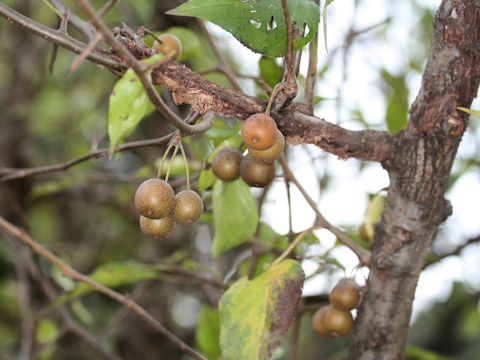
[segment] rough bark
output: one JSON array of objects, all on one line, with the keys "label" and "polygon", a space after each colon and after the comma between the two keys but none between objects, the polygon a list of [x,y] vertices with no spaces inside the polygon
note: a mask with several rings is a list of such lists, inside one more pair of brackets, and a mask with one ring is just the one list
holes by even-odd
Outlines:
[{"label": "rough bark", "polygon": [[422,268],[425,254],[430,246],[438,227],[451,213],[451,206],[444,196],[448,183],[451,167],[462,135],[467,125],[467,115],[456,109],[460,106],[469,107],[477,93],[480,77],[480,3],[476,0],[444,0],[437,13],[434,25],[434,39],[425,71],[420,91],[412,107],[409,126],[395,137],[395,141],[389,161],[383,164],[388,171],[391,180],[384,213],[376,231],[372,255],[372,260],[365,298],[357,317],[352,346],[350,350],[349,359],[354,360],[381,359],[401,359],[404,351],[407,332],[411,314],[411,307],[418,278]]}]

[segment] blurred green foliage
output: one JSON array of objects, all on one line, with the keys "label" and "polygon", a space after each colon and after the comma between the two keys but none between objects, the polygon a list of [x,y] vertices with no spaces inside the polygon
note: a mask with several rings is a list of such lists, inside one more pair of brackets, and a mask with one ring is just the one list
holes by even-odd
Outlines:
[{"label": "blurred green foliage", "polygon": [[[197,227],[177,227],[171,238],[160,240],[143,238],[138,227],[138,217],[132,201],[136,187],[143,180],[156,174],[158,161],[165,150],[162,146],[133,150],[112,158],[95,158],[61,172],[54,172],[2,184],[0,215],[26,229],[37,241],[50,249],[68,264],[123,293],[129,294],[177,335],[206,353],[211,360],[219,357],[216,305],[224,290],[222,286],[204,282],[192,275],[207,275],[218,282],[232,282],[250,272],[250,256],[245,256],[257,224],[256,220],[245,225],[241,245],[225,252],[213,263],[211,251],[215,222],[243,216],[234,212],[240,199],[236,192],[222,204],[222,215],[213,219],[211,186],[217,181],[208,166],[215,153],[225,145],[242,146],[238,132],[242,124],[235,119],[216,118],[214,127],[204,135],[184,138],[190,162],[190,172],[200,180],[193,186],[199,189],[207,207]],[[118,77],[85,60],[74,73],[67,76],[75,55],[63,49],[58,50],[52,74],[47,71],[53,45],[0,17],[0,168],[33,167],[60,163],[88,153],[93,145],[108,149],[107,122],[109,96]],[[22,251],[16,240],[0,232],[0,359],[16,358],[22,345],[23,312],[20,294],[27,284],[29,306],[34,312],[32,331],[37,359],[98,359],[98,355],[85,338],[69,329],[59,310],[62,305],[77,324],[101,341],[106,350],[125,359],[182,359],[182,353],[162,336],[117,303],[70,280],[43,258]],[[480,317],[478,309],[478,294],[456,283],[449,298],[420,315],[412,328],[407,356],[412,359],[477,359],[480,349]],[[132,27],[144,25],[157,33],[170,32],[182,39],[183,55],[179,60],[196,71],[208,70],[204,76],[219,85],[232,86],[223,74],[211,70],[218,63],[208,40],[191,20],[163,15],[162,6],[176,7],[179,1],[124,0],[107,13],[105,20],[110,29],[124,20]],[[406,127],[410,94],[409,75],[422,72],[432,36],[433,11],[412,0],[417,21],[412,33],[412,45],[402,69],[375,68],[385,109],[380,123],[373,121],[358,106],[346,110],[361,127],[376,127],[396,132]],[[310,330],[312,311],[306,311],[300,319],[301,360],[334,359],[345,355],[352,337],[324,340]],[[258,234],[262,251],[253,269],[253,277],[259,277],[288,245],[289,235],[278,233],[262,220]],[[311,256],[309,248],[324,243],[315,234],[308,234],[294,253],[321,265],[316,272],[332,269],[343,273],[344,264],[333,255],[337,242],[321,255]],[[57,17],[42,1],[11,0],[2,2],[48,26],[58,27]],[[160,114],[152,113],[141,121],[125,141],[156,138],[173,130]],[[198,319],[198,328],[177,323],[172,312],[179,290],[203,304],[201,310],[189,309]],[[281,80],[283,71],[279,61],[263,57],[249,76],[260,76],[271,88]],[[332,62],[339,62],[343,45],[329,42],[330,56],[319,57],[318,81],[320,85],[336,72]],[[479,169],[478,145],[472,155],[460,159],[449,187],[465,174]],[[323,192],[336,186],[335,175],[329,171],[327,157],[318,155],[323,171],[319,186]],[[315,96],[318,113],[340,99],[323,88],[325,94]],[[171,175],[177,189],[184,187],[184,164],[175,160]],[[279,359],[289,359],[291,332],[275,356]],[[264,89],[242,80],[250,95],[265,96]],[[356,224],[343,224],[353,239],[367,246],[359,237]],[[243,212],[257,216],[253,195]],[[238,54],[225,52],[233,68],[237,70]],[[64,3],[85,19],[74,0]],[[85,37],[70,25],[69,33],[85,42]],[[17,265],[30,271],[25,284]],[[158,267],[166,263],[181,266],[179,271]],[[333,2],[329,8],[329,15],[338,7],[350,5]],[[384,41],[385,31],[379,31],[372,39]],[[227,237],[234,226],[224,225],[223,238]],[[49,296],[44,284],[53,287],[53,296]],[[99,9],[105,2],[97,0],[91,2]],[[183,116],[188,109],[180,105],[178,110]],[[474,131],[477,125],[472,121],[469,131]],[[172,103],[167,91],[161,94]],[[368,167],[358,164],[359,173]],[[225,51],[224,44],[219,41],[220,50]]]}]

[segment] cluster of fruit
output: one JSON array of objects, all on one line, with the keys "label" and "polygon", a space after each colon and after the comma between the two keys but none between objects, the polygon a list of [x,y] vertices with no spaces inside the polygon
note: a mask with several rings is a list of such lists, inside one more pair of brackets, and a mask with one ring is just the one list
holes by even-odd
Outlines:
[{"label": "cluster of fruit", "polygon": [[176,223],[183,224],[193,224],[202,214],[204,209],[204,205],[200,196],[195,192],[191,190],[184,190],[175,195],[171,186],[165,181],[158,178],[153,178],[145,181],[138,187],[135,196],[135,205],[140,214],[140,227],[143,233],[149,237],[158,238],[167,237],[174,229]]},{"label": "cluster of fruit", "polygon": [[358,286],[352,279],[344,278],[338,282],[329,295],[329,300],[330,304],[322,307],[316,311],[313,317],[312,322],[313,329],[318,333],[328,338],[346,335],[353,328],[354,322],[352,315],[350,311],[358,306],[360,295],[360,290]]},{"label": "cluster of fruit", "polygon": [[227,147],[221,150],[215,157],[212,163],[212,169],[215,175],[221,180],[227,182],[235,181],[240,176],[249,186],[258,187],[264,187],[270,183],[275,176],[275,166],[274,161],[280,157],[283,152],[285,144],[285,140],[282,134],[278,129],[274,120],[269,116],[262,113],[251,115],[245,122],[242,127],[241,134],[242,138],[248,149],[248,153],[244,156],[238,149],[231,147]]}]

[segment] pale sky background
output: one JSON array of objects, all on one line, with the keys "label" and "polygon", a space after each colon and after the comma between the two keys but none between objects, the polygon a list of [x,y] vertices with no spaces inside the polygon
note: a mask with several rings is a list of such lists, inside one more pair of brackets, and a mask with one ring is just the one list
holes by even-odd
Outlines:
[{"label": "pale sky background", "polygon": [[[330,52],[341,43],[348,28],[354,18],[355,29],[361,29],[381,22],[391,15],[392,21],[384,39],[374,36],[363,37],[367,40],[352,47],[347,68],[346,81],[342,85],[343,65],[338,56],[333,64],[333,68],[317,86],[317,95],[336,99],[338,95],[337,88],[342,87],[341,107],[336,100],[323,102],[314,114],[350,129],[362,129],[358,122],[350,121],[352,108],[360,108],[368,122],[383,126],[385,107],[384,99],[378,87],[380,80],[377,69],[383,67],[395,74],[408,64],[407,54],[420,45],[412,36],[412,29],[420,19],[409,2],[395,1],[362,0],[357,12],[353,14],[354,0],[337,0],[328,8],[328,43]],[[310,145],[291,148],[290,164],[295,174],[312,198],[318,200],[319,207],[325,217],[336,226],[349,225],[358,226],[362,221],[364,212],[368,202],[367,193],[375,193],[390,184],[387,174],[377,163],[369,163],[359,175],[358,170],[360,162],[354,159],[343,161],[332,155],[325,156],[319,148]],[[460,257],[451,257],[429,267],[420,277],[413,308],[414,316],[431,305],[435,301],[442,301],[449,296],[454,280],[466,281],[473,289],[480,290],[480,245],[472,245],[462,252]],[[480,234],[480,224],[478,213],[480,201],[480,182],[479,173],[473,171],[461,178],[447,195],[453,206],[455,213],[440,227],[446,234],[452,248],[469,238]],[[263,209],[262,220],[281,233],[288,233],[288,219],[286,194],[283,179],[278,179],[272,188]],[[243,74],[258,74],[258,55],[243,46],[230,35],[215,25],[209,25],[217,38],[232,51]],[[311,226],[314,220],[314,214],[298,191],[292,186],[293,216],[294,231],[301,231]],[[329,278],[321,274],[305,284],[304,294],[326,293],[333,285],[332,279],[342,278],[344,273],[339,271]],[[460,146],[458,157],[469,157],[476,153],[480,136],[469,128]],[[349,250],[341,246],[333,252],[347,269],[347,275],[351,275],[352,268],[357,264],[357,257]],[[310,252],[322,254],[333,245],[335,238],[327,230],[317,231],[321,244],[313,246]],[[421,74],[413,73],[407,77],[411,104],[420,88]],[[326,167],[333,176],[332,185],[320,195],[317,182]],[[321,24],[318,56],[320,64],[327,55],[323,41],[323,24]],[[437,10],[440,0],[418,0],[418,3]],[[316,269],[315,263],[306,260],[303,265],[308,276]],[[369,270],[356,271],[356,280],[362,285]],[[253,85],[251,81],[243,81],[244,91],[252,93]],[[480,109],[478,99],[471,108]],[[312,168],[311,156],[317,160]],[[302,69],[305,74],[306,64],[302,63]],[[309,59],[305,51],[303,60]],[[472,118],[472,122],[480,119]]]}]

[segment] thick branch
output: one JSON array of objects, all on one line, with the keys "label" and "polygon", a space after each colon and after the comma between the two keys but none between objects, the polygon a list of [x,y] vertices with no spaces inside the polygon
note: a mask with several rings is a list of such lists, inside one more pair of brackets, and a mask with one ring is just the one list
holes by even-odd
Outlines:
[{"label": "thick branch", "polygon": [[373,246],[371,267],[365,296],[356,320],[354,339],[349,356],[351,360],[395,359],[402,359],[411,312],[411,307],[419,274],[423,267],[424,257],[433,239],[439,224],[451,213],[451,205],[444,198],[453,161],[462,135],[467,124],[467,115],[456,111],[457,106],[469,107],[477,92],[480,81],[480,12],[479,0],[444,0],[437,13],[434,25],[434,38],[420,92],[412,107],[409,126],[396,137],[392,149],[392,160],[383,164],[389,171],[391,182],[383,216],[376,230]]},{"label": "thick branch", "polygon": [[[379,161],[386,161],[392,139],[388,134],[371,130],[363,131],[351,131],[330,123],[322,119],[296,112],[293,107],[287,111],[271,114],[279,124],[279,128],[287,137],[287,141],[292,144],[308,143],[317,145],[326,151],[345,159],[350,157],[354,157],[362,160]],[[243,120],[255,113],[264,112],[267,104],[264,100],[254,97],[248,96],[242,92],[223,87],[213,83],[202,77],[185,66],[174,61],[169,61],[152,72],[152,80],[155,85],[164,85],[172,91],[175,100],[178,104],[183,103],[189,104],[197,111],[203,114],[208,110],[212,110],[217,113]],[[79,41],[36,22],[20,14],[0,3],[0,14],[9,20],[18,24],[48,40],[74,52],[80,54],[86,45]],[[88,56],[89,60],[101,65],[107,66],[111,69],[124,72],[127,65],[115,54],[102,54],[97,50]],[[146,48],[140,53],[134,52],[139,57],[152,55],[151,49]]]}]

